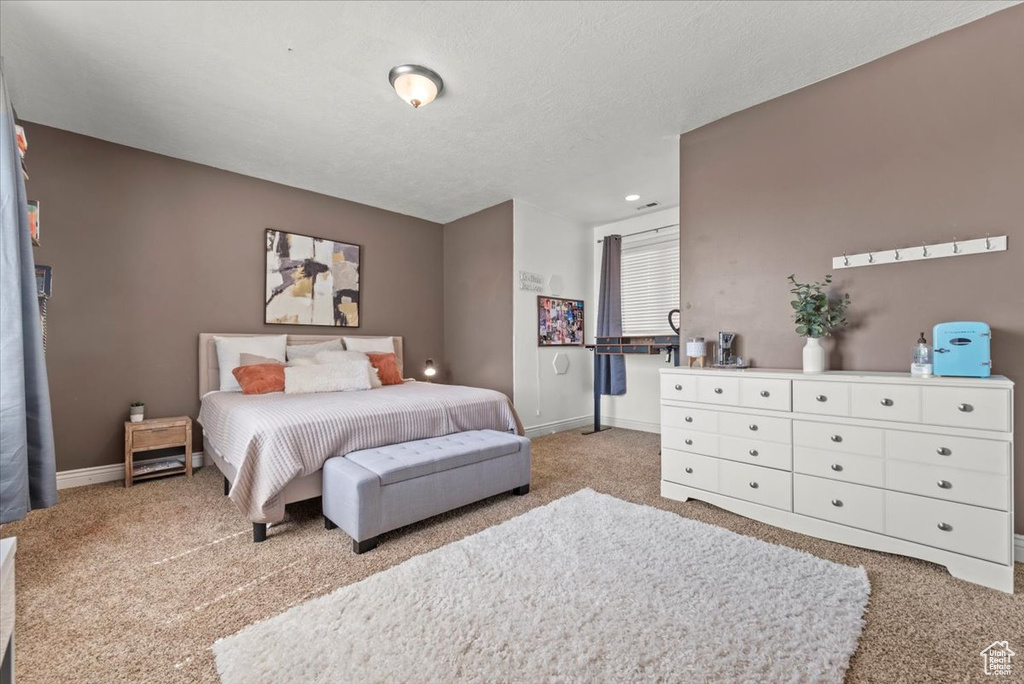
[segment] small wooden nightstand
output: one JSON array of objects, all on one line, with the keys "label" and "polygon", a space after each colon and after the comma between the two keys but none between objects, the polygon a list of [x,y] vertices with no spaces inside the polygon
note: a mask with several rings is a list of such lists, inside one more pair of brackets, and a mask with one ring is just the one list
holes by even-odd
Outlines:
[{"label": "small wooden nightstand", "polygon": [[[184,473],[190,478],[192,474],[192,420],[186,416],[145,420],[138,422],[125,421],[125,487],[132,487],[133,481]],[[134,462],[135,453],[175,447],[184,447],[184,464],[140,472]]]}]

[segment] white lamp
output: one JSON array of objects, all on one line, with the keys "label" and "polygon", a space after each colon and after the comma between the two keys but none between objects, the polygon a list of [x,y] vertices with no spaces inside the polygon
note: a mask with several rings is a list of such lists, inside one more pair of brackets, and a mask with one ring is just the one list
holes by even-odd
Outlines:
[{"label": "white lamp", "polygon": [[392,68],[389,74],[389,80],[398,95],[416,109],[432,102],[443,90],[444,86],[441,77],[434,71],[425,67],[417,65],[402,65]]},{"label": "white lamp", "polygon": [[427,359],[425,364],[424,375],[427,377],[428,381],[436,375],[437,371],[435,367],[433,359]]}]

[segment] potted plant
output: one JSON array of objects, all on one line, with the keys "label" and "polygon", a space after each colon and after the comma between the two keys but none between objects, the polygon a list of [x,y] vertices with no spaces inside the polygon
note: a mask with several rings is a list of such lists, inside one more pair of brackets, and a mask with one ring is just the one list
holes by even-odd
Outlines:
[{"label": "potted plant", "polygon": [[848,294],[830,299],[824,289],[832,284],[832,277],[829,273],[822,282],[806,283],[797,282],[794,275],[788,276],[792,287],[790,291],[796,298],[790,302],[793,308],[797,334],[807,338],[803,353],[803,372],[808,373],[819,373],[825,370],[825,350],[821,344],[821,337],[830,337],[834,330],[847,325],[846,312],[850,299]]},{"label": "potted plant", "polygon": [[144,420],[145,404],[142,402],[135,401],[130,404],[130,418],[131,422],[140,422]]}]

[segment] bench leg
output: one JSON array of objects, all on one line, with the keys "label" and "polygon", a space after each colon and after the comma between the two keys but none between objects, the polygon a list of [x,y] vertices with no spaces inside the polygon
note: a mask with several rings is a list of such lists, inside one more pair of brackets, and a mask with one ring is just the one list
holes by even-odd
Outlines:
[{"label": "bench leg", "polygon": [[225,475],[223,478],[223,484],[224,496],[228,496],[230,489],[230,482]]},{"label": "bench leg", "polygon": [[253,523],[253,542],[257,543],[265,541],[267,537],[267,523]]},{"label": "bench leg", "polygon": [[353,540],[353,550],[355,554],[361,554],[375,548],[378,544],[378,537],[374,537],[361,541]]},{"label": "bench leg", "polygon": [[522,486],[514,488],[511,492],[513,495],[520,496],[528,494],[530,490],[530,486],[531,485],[527,484]]},{"label": "bench leg", "polygon": [[325,529],[329,530],[336,529],[338,526],[325,515],[324,518],[324,523]]}]

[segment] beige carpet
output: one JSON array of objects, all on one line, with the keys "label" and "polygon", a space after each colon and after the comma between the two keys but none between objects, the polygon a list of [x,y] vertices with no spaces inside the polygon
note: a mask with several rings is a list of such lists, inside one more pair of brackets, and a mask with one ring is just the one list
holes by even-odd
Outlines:
[{"label": "beige carpet", "polygon": [[[531,493],[524,497],[501,496],[385,536],[376,551],[353,557],[349,540],[339,530],[325,531],[315,501],[289,507],[290,522],[271,529],[267,543],[252,545],[249,525],[222,494],[221,481],[214,468],[203,468],[192,481],[176,478],[143,483],[127,490],[115,483],[61,491],[60,505],[0,529],[2,536],[18,535],[17,672],[20,684],[51,682],[217,682],[210,645],[217,639],[278,614],[285,609],[587,486],[629,501],[648,504],[841,563],[866,567],[872,587],[866,625],[846,681],[851,682],[941,682],[986,681],[979,652],[994,641],[1008,639],[1019,654],[1024,646],[1013,641],[1024,634],[1024,593],[1011,596],[949,577],[943,568],[919,561],[851,548],[772,528],[698,502],[676,503],[659,497],[658,436],[618,429],[586,437],[570,432],[534,440],[534,479]],[[1017,564],[1017,589],[1024,592],[1024,565]],[[1024,679],[1023,659],[1011,678]]]}]

